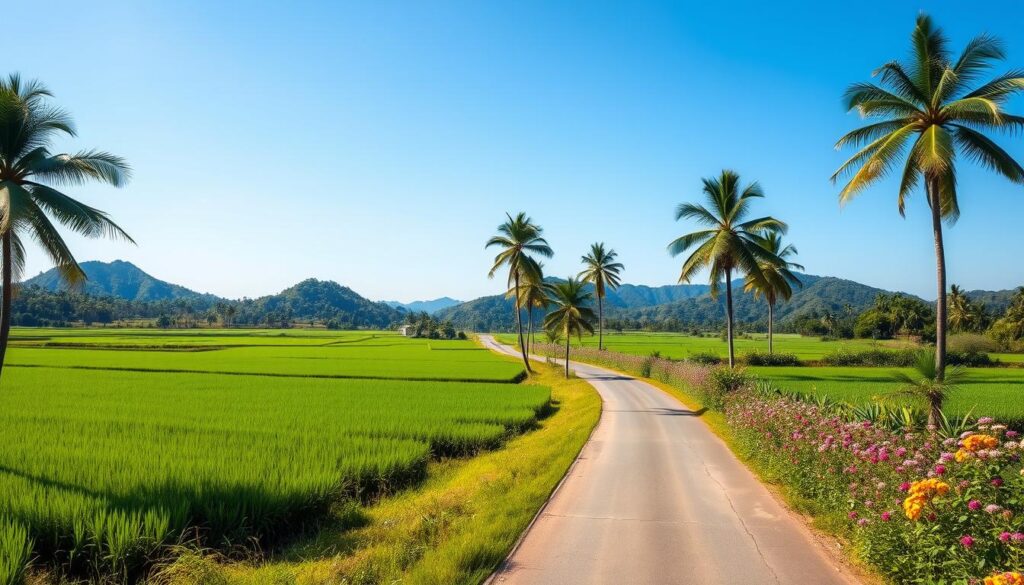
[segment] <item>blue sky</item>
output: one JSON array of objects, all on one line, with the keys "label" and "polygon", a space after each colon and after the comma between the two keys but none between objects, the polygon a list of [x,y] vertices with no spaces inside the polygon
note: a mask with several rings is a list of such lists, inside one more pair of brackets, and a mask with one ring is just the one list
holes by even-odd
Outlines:
[{"label": "blue sky", "polygon": [[[676,204],[699,197],[700,178],[729,167],[762,184],[768,196],[758,208],[787,221],[807,270],[934,298],[934,258],[926,207],[921,196],[912,201],[905,221],[896,213],[894,185],[880,184],[841,211],[828,177],[844,158],[831,145],[859,121],[841,108],[840,97],[847,84],[868,79],[875,66],[906,55],[915,15],[924,8],[948,32],[957,48],[981,31],[997,34],[1009,45],[1008,67],[1024,67],[1024,7],[1018,2],[988,2],[982,11],[960,2],[730,3],[368,2],[56,2],[43,20],[30,2],[6,6],[4,42],[5,67],[45,81],[77,120],[80,136],[62,148],[100,147],[127,157],[135,169],[134,181],[124,190],[88,186],[72,193],[110,213],[137,239],[139,246],[69,237],[80,260],[127,258],[159,278],[230,297],[270,294],[308,276],[336,280],[371,298],[409,300],[447,295],[464,299],[501,291],[504,280],[485,278],[493,254],[482,247],[506,211],[526,211],[543,226],[557,256],[547,263],[549,274],[569,275],[590,243],[600,239],[620,252],[627,282],[657,285],[676,282],[680,260],[667,256],[665,245],[691,227],[672,220]],[[1024,188],[965,165],[960,178],[963,218],[948,233],[950,281],[971,288],[1002,289],[1024,284],[1018,243]],[[50,267],[40,251],[30,250],[29,276]],[[1024,145],[1020,137],[998,141],[1020,160]]]}]

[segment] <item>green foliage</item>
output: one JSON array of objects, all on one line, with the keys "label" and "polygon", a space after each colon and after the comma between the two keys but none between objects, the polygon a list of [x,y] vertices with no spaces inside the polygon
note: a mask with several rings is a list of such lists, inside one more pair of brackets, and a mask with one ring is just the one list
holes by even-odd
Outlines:
[{"label": "green foliage", "polygon": [[7,517],[0,517],[0,584],[7,585],[20,585],[24,581],[26,569],[31,558],[33,544],[24,525]]},{"label": "green foliage", "polygon": [[918,350],[908,348],[899,350],[877,349],[872,349],[857,351],[841,349],[822,358],[823,363],[830,366],[862,366],[885,367],[910,367],[916,364],[919,354]]},{"label": "green foliage", "polygon": [[783,353],[770,353],[758,351],[751,351],[745,355],[743,359],[747,365],[754,366],[798,366],[802,364],[799,359],[795,354]]},{"label": "green foliage", "polygon": [[749,386],[753,383],[753,378],[741,369],[737,369],[725,367],[717,367],[712,369],[704,382],[697,390],[704,406],[712,409],[719,410],[723,408],[726,400],[729,395]]}]

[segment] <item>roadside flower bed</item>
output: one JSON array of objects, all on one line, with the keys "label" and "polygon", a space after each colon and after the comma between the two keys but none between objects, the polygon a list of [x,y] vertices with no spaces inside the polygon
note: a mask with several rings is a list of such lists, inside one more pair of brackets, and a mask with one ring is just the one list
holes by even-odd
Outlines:
[{"label": "roadside flower bed", "polygon": [[[606,367],[642,377],[655,379],[665,383],[685,388],[703,388],[712,370],[708,366],[685,361],[673,360],[651,356],[641,356],[585,347],[572,347],[570,354],[570,362],[577,361]],[[557,344],[536,343],[530,347],[531,353],[548,357],[565,358],[565,345]]]},{"label": "roadside flower bed", "polygon": [[851,538],[859,556],[898,583],[1024,585],[1024,577],[1018,572],[1024,565],[1024,483],[1020,461],[1021,445],[1017,433],[987,418],[979,419],[972,429],[948,438],[927,430],[893,431],[867,420],[854,420],[848,411],[785,397],[760,395],[751,389],[732,394],[725,403],[725,415],[741,448],[772,476],[800,496],[844,516],[851,528]]}]

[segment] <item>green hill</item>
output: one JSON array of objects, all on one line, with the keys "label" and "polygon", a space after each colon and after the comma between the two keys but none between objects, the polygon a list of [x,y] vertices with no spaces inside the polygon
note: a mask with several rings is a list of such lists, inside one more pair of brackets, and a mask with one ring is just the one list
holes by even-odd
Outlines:
[{"label": "green hill", "polygon": [[[119,260],[111,262],[89,261],[79,264],[88,278],[80,292],[94,296],[108,296],[137,301],[154,301],[184,299],[193,299],[211,301],[220,300],[215,295],[200,293],[156,278],[148,274],[130,262]],[[23,282],[23,286],[36,286],[49,291],[68,290],[56,269],[51,269]]]}]

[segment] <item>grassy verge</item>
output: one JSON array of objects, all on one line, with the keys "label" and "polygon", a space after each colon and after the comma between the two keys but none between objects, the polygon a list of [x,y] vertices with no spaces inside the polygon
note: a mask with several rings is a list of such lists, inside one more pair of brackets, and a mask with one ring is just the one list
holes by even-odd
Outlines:
[{"label": "grassy verge", "polygon": [[343,583],[466,584],[482,582],[502,560],[566,472],[597,423],[600,413],[600,398],[590,385],[580,380],[560,378],[558,369],[538,364],[536,374],[527,382],[550,386],[555,409],[534,431],[510,440],[503,448],[469,459],[450,459],[429,464],[426,482],[367,507],[341,506],[332,511],[328,524],[315,535],[260,561],[221,562],[213,556],[187,551],[158,573],[153,581],[163,584],[223,584],[227,585]]}]

